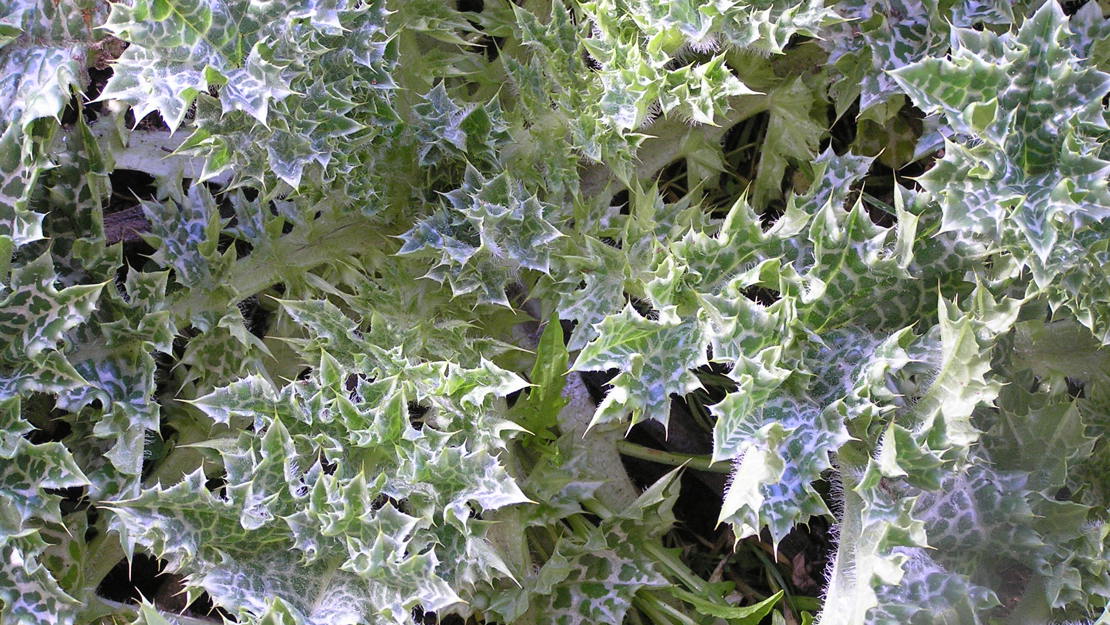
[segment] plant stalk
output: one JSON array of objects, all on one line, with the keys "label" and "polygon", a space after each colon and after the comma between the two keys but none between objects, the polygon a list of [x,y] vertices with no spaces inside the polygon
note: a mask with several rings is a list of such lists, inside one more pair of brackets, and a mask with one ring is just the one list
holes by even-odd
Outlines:
[{"label": "plant stalk", "polygon": [[645,611],[654,622],[658,623],[675,623],[679,625],[698,625],[698,623],[682,612],[669,604],[663,601],[654,594],[650,592],[641,592],[636,595],[634,602],[638,607],[645,608]]},{"label": "plant stalk", "polygon": [[732,466],[729,462],[713,462],[708,456],[670,452],[651,448],[627,441],[621,440],[616,445],[618,450],[621,454],[626,456],[672,466],[685,466],[696,470],[720,473],[730,473]]}]

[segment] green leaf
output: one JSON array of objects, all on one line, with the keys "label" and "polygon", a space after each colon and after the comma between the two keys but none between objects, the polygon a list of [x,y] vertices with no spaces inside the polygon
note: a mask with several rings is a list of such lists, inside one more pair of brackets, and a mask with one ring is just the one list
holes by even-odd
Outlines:
[{"label": "green leaf", "polygon": [[658,564],[645,554],[644,546],[668,531],[674,522],[672,508],[678,495],[678,469],[659,479],[626,509],[604,519],[600,525],[577,524],[578,531],[560,538],[552,555],[534,576],[524,582],[530,606],[523,618],[533,622],[550,622],[569,625],[599,622],[622,622],[632,603],[634,595],[642,589],[659,588],[667,584]]},{"label": "green leaf", "polygon": [[[311,390],[293,386],[277,389],[257,375],[218,390],[192,403],[219,422],[234,424],[247,416],[256,431],[194,445],[216,451],[222,461],[227,482],[222,495],[208,491],[199,470],[175,486],[148,488],[134,498],[110,502],[132,550],[136,544],[165,558],[172,569],[191,572],[189,588],[206,591],[218,604],[236,613],[242,622],[262,622],[272,616],[269,601],[282,600],[293,624],[356,622],[374,619],[403,624],[415,605],[441,611],[459,602],[458,591],[506,574],[508,569],[484,537],[487,527],[476,514],[527,501],[496,456],[505,446],[500,434],[510,428],[490,410],[494,400],[524,387],[520,378],[487,362],[472,370],[444,365],[429,369],[430,377],[415,384],[392,378],[355,382],[339,374],[340,362],[324,354]],[[436,406],[435,418],[418,430],[409,422],[406,397],[417,397]],[[334,468],[324,472],[324,461]]]},{"label": "green leaf", "polygon": [[417,521],[387,505],[367,519],[362,534],[350,536],[352,553],[335,562],[335,554],[325,552],[309,559],[299,552],[280,525],[271,523],[250,530],[240,525],[238,507],[248,504],[219,500],[205,490],[202,475],[195,472],[174,488],[149,490],[137,499],[112,504],[126,528],[145,546],[164,557],[174,571],[188,565],[196,577],[194,583],[205,589],[218,604],[236,611],[243,619],[263,613],[267,599],[278,597],[287,603],[295,624],[357,622],[373,617],[404,624],[419,591],[432,610],[453,603],[457,597],[432,574],[435,564],[434,556],[405,554],[405,550]]},{"label": "green leaf", "polygon": [[[970,19],[970,13],[976,13],[990,24],[1008,24],[1011,19],[1005,2],[997,2],[999,11],[969,11],[972,2],[949,3],[954,13],[950,19],[941,4],[932,0],[897,0],[893,2],[878,2],[874,0],[851,0],[837,4],[836,9],[845,23],[830,27],[821,44],[830,52],[830,59],[842,77],[831,87],[838,117],[844,114],[851,103],[858,96],[860,114],[879,109],[899,90],[890,72],[944,52],[948,39],[950,20]],[[887,112],[875,121],[881,123],[891,114]]]},{"label": "green leaf", "polygon": [[114,6],[105,27],[119,38],[143,43],[131,46],[117,61],[114,72],[101,97],[120,99],[136,107],[136,119],[141,119],[152,111],[159,111],[172,130],[182,124],[189,105],[196,94],[207,89],[210,76],[217,76],[224,80],[243,62],[251,45],[248,38],[258,26],[254,19],[246,20],[245,29],[240,26],[246,16],[242,8],[216,2],[167,0],[142,0],[132,5],[120,4]]},{"label": "green leaf", "polygon": [[626,257],[618,250],[592,237],[587,237],[582,244],[582,248],[578,255],[554,259],[559,266],[556,275],[567,276],[551,288],[557,295],[557,303],[560,319],[578,322],[570,337],[567,350],[578,350],[597,337],[597,325],[607,316],[621,310],[627,301],[624,292]]},{"label": "green leaf", "polygon": [[554,439],[553,431],[558,424],[558,414],[569,400],[562,395],[565,386],[569,356],[565,346],[562,327],[557,315],[547,321],[536,349],[536,359],[531,371],[530,379],[532,385],[527,394],[513,409],[521,416],[521,425],[542,439]]},{"label": "green leaf", "polygon": [[[304,7],[282,3],[262,5],[185,0],[143,0],[139,3],[114,5],[105,28],[122,39],[133,42],[113,65],[113,75],[99,97],[103,100],[117,99],[134,107],[137,120],[156,110],[173,131],[186,122],[186,114],[195,109],[195,132],[185,146],[206,159],[205,176],[230,171],[273,190],[280,183],[296,189],[307,172],[333,181],[350,167],[370,157],[365,150],[366,128],[384,129],[396,123],[396,116],[383,93],[396,87],[390,75],[396,49],[389,46],[384,30],[386,11],[380,1],[352,7],[323,4]],[[368,179],[340,178],[331,190],[332,201],[348,195],[369,199]],[[219,91],[219,99],[208,95],[209,88]],[[365,103],[355,110],[354,101]]]},{"label": "green leaf", "polygon": [[10,129],[25,129],[36,119],[45,117],[58,119],[74,87],[80,87],[87,80],[82,63],[86,50],[98,39],[89,24],[97,24],[103,15],[103,6],[86,0],[66,0],[57,3],[37,0],[13,0],[0,10],[0,109],[0,135],[6,134]]},{"label": "green leaf", "polygon": [[1016,324],[1014,363],[1019,368],[1028,368],[1038,376],[1060,382],[1065,378],[1080,380],[1087,384],[1102,383],[1110,378],[1110,349],[1104,347],[1100,341],[1081,325],[1072,321],[1059,321],[1048,323],[1032,320]]},{"label": "green leaf", "polygon": [[670,593],[693,606],[699,613],[708,616],[724,619],[731,625],[758,625],[766,615],[770,613],[774,606],[783,596],[782,590],[753,605],[741,607],[726,606],[704,599],[700,595],[677,588],[671,588]]},{"label": "green leaf", "polygon": [[739,383],[739,388],[710,408],[718,419],[714,431],[714,460],[735,460],[735,470],[723,502],[719,520],[731,523],[738,538],[756,534],[767,526],[776,545],[795,524],[806,522],[812,516],[828,515],[829,511],[824,501],[812,486],[831,465],[830,456],[850,439],[845,424],[853,409],[844,402],[852,399],[852,392],[857,380],[883,360],[874,337],[858,331],[843,331],[826,337],[823,344],[799,364],[801,369],[813,371],[812,381],[805,385],[801,382],[787,383],[791,372],[774,361],[774,349],[767,350],[769,362],[743,360],[731,374]]},{"label": "green leaf", "polygon": [[168,270],[173,268],[177,282],[192,288],[216,288],[222,268],[229,260],[220,255],[217,249],[221,220],[213,195],[202,185],[192,185],[187,196],[179,201],[160,204],[144,203],[143,210],[151,225],[150,234],[144,238],[158,251],[151,258]]},{"label": "green leaf", "polygon": [[[990,370],[990,349],[993,337],[1009,328],[1017,316],[1017,307],[1011,302],[1004,302],[997,310],[981,310],[991,316],[961,315],[942,299],[938,306],[940,312],[939,343],[932,347],[925,345],[934,355],[921,354],[923,360],[930,368],[926,378],[932,381],[911,405],[910,414],[912,427],[918,440],[925,448],[944,453],[955,452],[959,455],[978,439],[980,434],[971,421],[971,415],[978,404],[993,400],[1001,388],[998,382],[987,379],[986,375]],[[990,322],[997,322],[993,328]]]},{"label": "green leaf", "polygon": [[69,625],[75,622],[80,603],[65,593],[47,569],[39,561],[38,554],[44,545],[36,535],[27,538],[3,541],[0,545],[0,554],[4,559],[0,565],[0,597],[5,605],[0,613],[6,623],[17,625],[27,625],[46,622]]},{"label": "green leaf", "polygon": [[561,625],[575,625],[593,622],[620,622],[628,611],[634,595],[641,587],[663,587],[667,582],[643,556],[636,557],[629,549],[608,544],[601,536],[592,535],[587,541],[564,540],[557,545],[555,553],[539,572],[536,596],[532,601],[531,615],[540,620]]}]

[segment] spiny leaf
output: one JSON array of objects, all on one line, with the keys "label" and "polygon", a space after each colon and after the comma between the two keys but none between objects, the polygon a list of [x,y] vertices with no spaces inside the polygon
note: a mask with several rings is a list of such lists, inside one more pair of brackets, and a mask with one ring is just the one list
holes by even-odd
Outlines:
[{"label": "spiny leaf", "polygon": [[[1110,214],[1110,193],[1106,181],[1110,163],[1100,157],[1097,145],[1107,129],[1100,101],[1110,88],[1110,76],[1081,62],[1067,44],[1076,37],[1068,32],[1067,21],[1056,2],[1047,2],[1013,34],[957,30],[951,60],[927,59],[900,69],[892,75],[922,110],[941,113],[954,129],[975,141],[947,141],[944,158],[923,177],[920,183],[942,201],[944,231],[973,231],[1005,250],[1031,269],[1036,285],[1052,293],[1054,306],[1064,305],[1081,315],[1088,326],[1102,336],[1107,312],[1103,273],[1092,264],[1098,262],[1103,225]],[[1079,295],[1075,280],[1092,280],[1090,296]]]},{"label": "spiny leaf", "polygon": [[620,373],[611,382],[612,388],[596,412],[592,424],[623,420],[630,412],[633,424],[648,419],[657,420],[665,426],[668,422],[671,393],[685,394],[701,385],[691,370],[706,363],[706,339],[697,323],[675,320],[664,310],[657,321],[643,317],[629,304],[618,314],[607,317],[596,327],[600,336],[582,349],[571,371],[619,369]]},{"label": "spiny leaf", "polygon": [[35,358],[45,351],[55,349],[64,332],[84,322],[93,311],[103,284],[85,284],[70,286],[60,290],[54,288],[57,278],[50,255],[46,254],[12,272],[9,291],[0,301],[0,337],[4,346],[0,351],[0,363],[7,364]]},{"label": "spiny leaf", "polygon": [[35,526],[41,523],[60,525],[63,521],[59,505],[62,498],[48,490],[85,486],[88,482],[67,449],[59,442],[33,444],[23,436],[33,428],[21,417],[21,398],[0,396],[0,495],[3,502],[0,506],[0,594],[3,604],[0,616],[4,621],[22,625],[45,622],[73,623],[79,603],[65,592],[41,561],[46,544]]}]

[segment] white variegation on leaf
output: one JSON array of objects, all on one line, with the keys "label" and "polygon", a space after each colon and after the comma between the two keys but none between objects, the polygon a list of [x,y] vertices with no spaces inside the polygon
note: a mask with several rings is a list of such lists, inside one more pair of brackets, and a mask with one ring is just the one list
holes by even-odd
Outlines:
[{"label": "white variegation on leaf", "polygon": [[[620,0],[458,3],[435,0],[8,0],[0,9],[0,618],[15,625],[198,621],[169,614],[161,593],[135,607],[105,598],[122,558],[153,557],[179,578],[189,601],[202,595],[243,625],[357,625],[459,617],[472,623],[665,623],[784,618],[777,593],[756,606],[729,606],[730,583],[705,581],[686,564],[706,555],[697,547],[678,558],[675,501],[683,483],[673,471],[636,499],[620,460],[624,423],[704,427],[703,469],[733,464],[718,516],[739,539],[764,534],[785,550],[789,533],[821,516],[838,522],[836,553],[816,623],[831,624],[1087,622],[1104,611],[1110,591],[1110,425],[1110,356],[1110,230],[1107,23],[1099,4],[994,0]],[[611,375],[595,406],[586,384]]]}]

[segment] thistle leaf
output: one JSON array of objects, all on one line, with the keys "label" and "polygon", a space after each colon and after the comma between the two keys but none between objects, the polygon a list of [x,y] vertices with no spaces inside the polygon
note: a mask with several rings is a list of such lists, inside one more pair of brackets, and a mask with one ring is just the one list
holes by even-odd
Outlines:
[{"label": "thistle leaf", "polygon": [[612,388],[593,418],[592,425],[622,420],[630,413],[633,424],[650,418],[667,426],[671,393],[685,394],[701,386],[691,369],[706,363],[707,341],[698,325],[690,322],[682,323],[669,317],[665,310],[657,321],[643,317],[629,304],[618,314],[607,317],[596,327],[600,336],[582,349],[571,370],[580,371],[619,369],[620,373],[611,382]]},{"label": "thistle leaf", "polygon": [[[1080,61],[1068,44],[1078,38],[1069,33],[1067,21],[1058,5],[1048,1],[1013,34],[998,35],[967,30],[956,30],[952,60],[928,59],[902,68],[891,75],[921,109],[942,114],[954,129],[975,141],[947,141],[944,158],[922,178],[921,184],[942,202],[944,231],[971,231],[1011,254],[1031,270],[1037,287],[1048,292],[1054,305],[1072,309],[1097,334],[1104,337],[1107,308],[1104,272],[1098,267],[1110,205],[1106,178],[1110,163],[1100,157],[1097,146],[1107,128],[1100,101],[1110,88],[1110,76]],[[1086,281],[1086,289],[1077,289],[1079,281]]]}]

